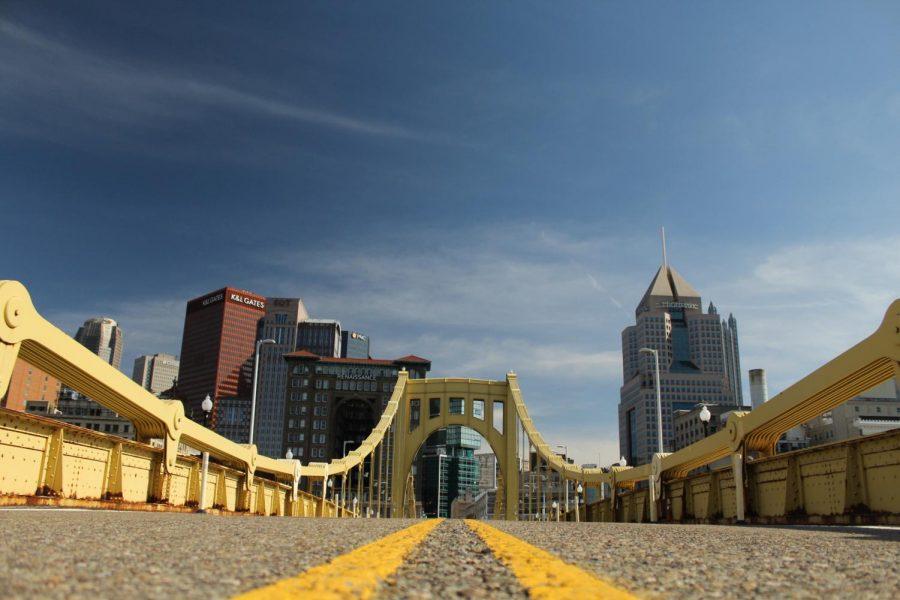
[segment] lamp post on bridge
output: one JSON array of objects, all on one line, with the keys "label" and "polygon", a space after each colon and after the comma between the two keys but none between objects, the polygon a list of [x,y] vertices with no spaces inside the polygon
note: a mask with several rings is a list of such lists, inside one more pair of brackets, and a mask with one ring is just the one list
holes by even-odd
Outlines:
[{"label": "lamp post on bridge", "polygon": [[252,445],[254,442],[254,438],[255,416],[257,396],[258,374],[258,367],[260,347],[264,344],[276,344],[277,342],[273,339],[269,338],[269,339],[258,340],[256,343],[256,350],[254,358],[254,363],[253,380],[251,406],[250,421],[248,443]]},{"label": "lamp post on bridge", "polygon": [[706,405],[704,404],[701,409],[698,416],[703,425],[704,431],[704,438],[708,437],[708,429],[709,423],[711,419],[711,413]]},{"label": "lamp post on bridge", "polygon": [[576,522],[580,522],[580,497],[583,491],[583,487],[581,483],[579,483],[576,489],[575,508]]},{"label": "lamp post on bridge", "polygon": [[659,359],[657,350],[646,347],[639,350],[639,353],[652,354],[655,366],[655,385],[657,412],[657,424],[658,446],[658,453],[664,453],[662,417],[661,398]]},{"label": "lamp post on bridge", "polygon": [[552,503],[552,509],[554,510],[557,524],[560,520],[560,506],[559,504],[555,499]]},{"label": "lamp post on bridge", "polygon": [[[202,463],[198,513],[205,513],[206,499],[206,491],[209,457],[209,451],[202,451]],[[208,393],[201,404],[201,408],[204,414],[204,427],[208,427],[209,419],[213,403]]]},{"label": "lamp post on bridge", "polygon": [[[564,502],[566,513],[569,509],[569,480],[564,475],[563,478],[565,487],[564,498]],[[564,451],[564,462],[568,463],[568,449],[566,445],[556,445],[556,448],[562,448]]]}]

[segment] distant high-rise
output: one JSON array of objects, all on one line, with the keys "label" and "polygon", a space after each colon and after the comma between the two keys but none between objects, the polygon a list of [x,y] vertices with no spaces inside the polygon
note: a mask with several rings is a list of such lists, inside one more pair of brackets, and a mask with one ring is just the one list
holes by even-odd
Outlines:
[{"label": "distant high-rise", "polygon": [[115,320],[104,317],[88,319],[78,330],[75,337],[77,341],[118,370],[120,366],[124,342],[122,332]]},{"label": "distant high-rise", "polygon": [[766,374],[764,369],[751,369],[749,372],[751,403],[753,410],[764,404],[768,399],[768,392]]},{"label": "distant high-rise", "polygon": [[623,385],[620,391],[619,418],[620,450],[631,465],[647,464],[658,447],[653,356],[639,351],[643,348],[656,349],[659,354],[663,425],[663,444],[666,452],[674,449],[673,410],[691,410],[699,402],[741,406],[740,367],[736,321],[732,315],[727,322],[721,321],[713,304],[704,314],[700,294],[674,269],[665,263],[659,269],[636,309],[636,324],[626,327],[622,333],[623,369]]},{"label": "distant high-rise", "polygon": [[229,287],[225,287],[189,301],[186,310],[177,387],[185,406],[187,416],[199,422],[203,422],[201,403],[208,393],[214,404],[210,426],[214,426],[217,414],[215,403],[221,398],[242,398],[249,403],[252,372],[252,361],[259,323],[266,310],[266,299],[253,293]]},{"label": "distant high-rise", "polygon": [[298,326],[296,350],[305,350],[319,356],[337,358],[341,357],[341,327],[340,322],[334,320],[316,319],[304,319]]},{"label": "distant high-rise", "polygon": [[370,357],[370,346],[369,337],[361,333],[347,330],[341,332],[341,357],[346,358],[361,358],[365,359]]},{"label": "distant high-rise", "polygon": [[154,394],[158,394],[163,391],[172,388],[178,376],[179,366],[179,361],[177,357],[169,354],[158,353],[153,355],[144,355],[135,359],[133,370],[132,379],[144,388]]},{"label": "distant high-rise", "polygon": [[282,356],[296,349],[298,324],[309,316],[301,298],[267,298],[266,310],[259,333],[259,339],[275,339],[275,344],[262,344],[260,348],[254,442],[257,446],[260,454],[277,458],[282,457],[287,369],[287,363]]}]

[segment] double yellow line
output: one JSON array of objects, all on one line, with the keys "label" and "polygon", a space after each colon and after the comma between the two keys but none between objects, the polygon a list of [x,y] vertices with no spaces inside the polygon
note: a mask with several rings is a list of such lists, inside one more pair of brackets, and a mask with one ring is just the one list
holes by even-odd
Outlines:
[{"label": "double yellow line", "polygon": [[[295,577],[284,579],[270,585],[239,595],[238,600],[313,598],[317,600],[355,598],[371,598],[376,592],[380,583],[395,573],[407,557],[444,519],[435,519],[421,522],[356,549],[319,566],[311,568]],[[602,581],[595,576],[519,539],[482,522],[465,521],[516,577],[529,596],[536,598],[598,598],[620,600],[636,598],[630,594]]]}]

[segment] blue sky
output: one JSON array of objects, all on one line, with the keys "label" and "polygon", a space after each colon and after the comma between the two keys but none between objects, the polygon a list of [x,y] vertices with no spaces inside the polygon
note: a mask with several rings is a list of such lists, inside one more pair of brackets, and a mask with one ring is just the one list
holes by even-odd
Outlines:
[{"label": "blue sky", "polygon": [[315,317],[332,318],[371,335],[376,356],[416,353],[433,359],[435,375],[501,378],[509,368],[519,373],[527,402],[550,443],[567,443],[582,463],[617,456],[616,408],[621,380],[620,334],[660,261],[658,226],[668,227],[670,261],[703,295],[740,321],[743,368],[765,367],[776,392],[872,331],[900,288],[900,49],[900,7],[895,3],[613,3],[609,2],[289,3],[230,8],[218,3],[66,3],[12,2],[0,8],[0,204],[8,223],[0,240],[2,276],[25,282],[41,312],[71,334],[86,317],[103,314],[118,319],[125,332],[127,366],[137,354],[179,350],[184,300],[228,283],[268,295],[300,295]]}]

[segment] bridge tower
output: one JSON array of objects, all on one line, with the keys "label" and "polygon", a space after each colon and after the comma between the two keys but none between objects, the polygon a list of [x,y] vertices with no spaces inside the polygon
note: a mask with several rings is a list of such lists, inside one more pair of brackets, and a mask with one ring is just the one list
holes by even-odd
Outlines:
[{"label": "bridge tower", "polygon": [[[506,381],[492,381],[465,379],[438,379],[408,380],[395,417],[395,430],[393,451],[392,490],[403,490],[416,455],[431,433],[449,426],[462,425],[477,431],[488,443],[496,456],[501,473],[502,489],[497,492],[503,495],[503,515],[506,520],[517,520],[519,479],[517,449],[518,420],[510,387],[515,384],[516,374],[508,373]],[[391,516],[401,516],[408,501],[403,494],[395,494],[392,498]]]}]

